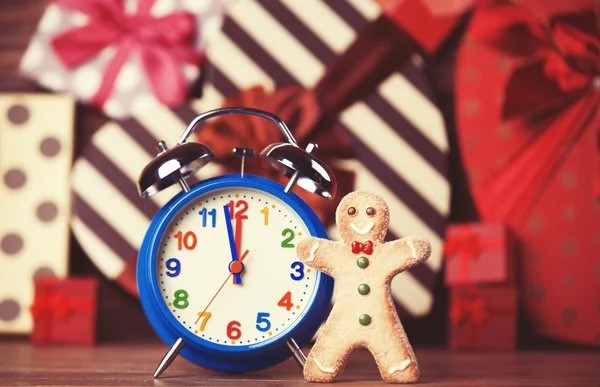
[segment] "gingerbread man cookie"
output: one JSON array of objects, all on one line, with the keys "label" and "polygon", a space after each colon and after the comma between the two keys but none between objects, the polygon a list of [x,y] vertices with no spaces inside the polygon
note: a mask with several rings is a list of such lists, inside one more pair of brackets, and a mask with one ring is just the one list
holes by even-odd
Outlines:
[{"label": "gingerbread man cookie", "polygon": [[390,289],[390,282],[399,273],[426,260],[431,252],[430,242],[419,238],[404,238],[390,242],[384,242],[389,222],[389,208],[380,196],[366,192],[353,192],[343,198],[336,211],[336,221],[342,240],[338,242],[316,238],[307,238],[298,244],[297,253],[301,261],[335,278],[338,293],[334,306],[314,346],[310,352],[304,370],[305,380],[319,382],[332,382],[343,369],[350,353],[356,348],[365,347],[373,354],[382,377],[386,382],[407,383],[416,381],[419,376],[417,361],[396,311]]}]

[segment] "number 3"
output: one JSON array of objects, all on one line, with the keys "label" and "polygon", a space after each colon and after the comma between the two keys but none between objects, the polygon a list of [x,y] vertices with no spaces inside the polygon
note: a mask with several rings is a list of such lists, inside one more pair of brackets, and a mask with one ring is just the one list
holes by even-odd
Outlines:
[{"label": "number 3", "polygon": [[293,280],[297,281],[302,279],[303,277],[304,279],[304,265],[301,261],[296,261],[292,263],[291,268],[296,270],[295,271],[295,272],[290,274],[290,276]]}]

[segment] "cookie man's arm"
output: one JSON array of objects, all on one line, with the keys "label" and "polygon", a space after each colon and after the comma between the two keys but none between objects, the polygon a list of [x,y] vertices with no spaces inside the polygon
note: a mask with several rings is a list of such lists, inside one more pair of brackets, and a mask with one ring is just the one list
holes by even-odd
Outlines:
[{"label": "cookie man's arm", "polygon": [[331,276],[335,273],[335,262],[338,258],[338,252],[342,245],[338,242],[335,242],[325,239],[311,237],[301,240],[296,249],[297,256],[302,262]]},{"label": "cookie man's arm", "polygon": [[386,255],[385,263],[389,270],[394,273],[399,273],[419,264],[428,259],[431,253],[431,246],[429,241],[422,238],[409,237],[385,243],[384,247]]}]

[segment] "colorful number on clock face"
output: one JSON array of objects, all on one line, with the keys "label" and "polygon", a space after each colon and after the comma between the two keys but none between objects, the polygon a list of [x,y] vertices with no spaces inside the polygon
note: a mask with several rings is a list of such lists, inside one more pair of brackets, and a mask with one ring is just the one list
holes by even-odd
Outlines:
[{"label": "colorful number on clock face", "polygon": [[[215,190],[198,197],[184,208],[173,218],[161,240],[156,271],[162,297],[173,316],[186,329],[205,340],[222,345],[247,345],[258,344],[281,334],[296,323],[310,304],[317,281],[317,274],[297,260],[295,247],[299,240],[309,235],[309,230],[298,214],[282,200],[265,192],[248,188],[232,188]],[[232,261],[225,216],[231,219],[238,257],[242,257],[244,252],[248,251],[243,260],[244,270],[241,274],[242,284],[235,284],[229,270],[229,265]],[[224,206],[228,206],[228,211],[224,211]]]}]

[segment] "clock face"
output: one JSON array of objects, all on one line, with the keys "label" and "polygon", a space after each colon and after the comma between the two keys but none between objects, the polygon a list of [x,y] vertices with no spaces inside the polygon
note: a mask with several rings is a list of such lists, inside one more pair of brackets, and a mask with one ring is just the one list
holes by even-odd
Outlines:
[{"label": "clock face", "polygon": [[[276,338],[297,324],[313,302],[315,290],[321,274],[306,266],[297,259],[295,248],[300,240],[310,235],[307,225],[292,208],[280,199],[264,191],[241,187],[214,190],[199,196],[185,206],[173,217],[161,239],[155,270],[161,296],[170,313],[182,327],[198,337],[215,344],[229,346],[244,346],[260,344]],[[243,265],[243,271],[239,274],[240,284],[229,270],[232,259],[232,246]],[[240,264],[235,262],[231,267],[234,272],[239,270]],[[228,230],[228,219],[231,223],[231,245]]]}]

